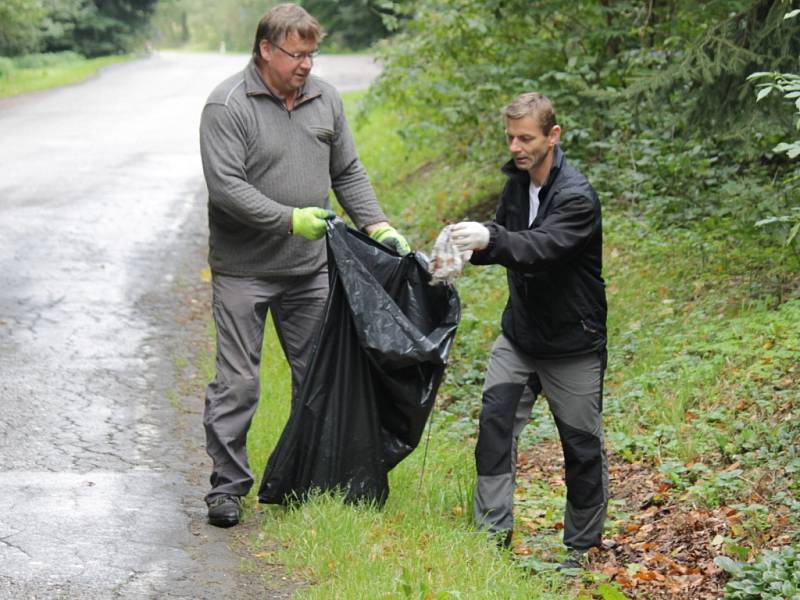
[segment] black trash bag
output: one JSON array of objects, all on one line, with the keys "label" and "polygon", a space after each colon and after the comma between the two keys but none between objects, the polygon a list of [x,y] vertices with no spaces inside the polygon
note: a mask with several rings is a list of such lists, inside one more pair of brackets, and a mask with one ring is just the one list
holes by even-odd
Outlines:
[{"label": "black trash bag", "polygon": [[408,456],[419,443],[445,369],[447,356],[453,341],[460,316],[460,304],[454,287],[447,285],[431,286],[425,258],[414,253],[402,257],[361,233],[346,227],[338,218],[328,225],[327,238],[330,295],[307,375],[302,384],[286,426],[266,466],[258,496],[261,503],[283,504],[304,498],[311,491],[338,490],[350,501],[375,501],[381,505],[389,495],[387,472]]}]

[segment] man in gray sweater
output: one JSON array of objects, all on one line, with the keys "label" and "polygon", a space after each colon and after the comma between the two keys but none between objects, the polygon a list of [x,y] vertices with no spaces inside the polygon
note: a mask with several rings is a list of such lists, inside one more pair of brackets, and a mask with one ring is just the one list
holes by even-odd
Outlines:
[{"label": "man in gray sweater", "polygon": [[328,197],[330,188],[357,227],[403,255],[410,250],[406,240],[388,223],[355,150],[341,100],[334,87],[310,74],[322,35],[320,24],[298,5],[284,4],[272,8],[258,23],[252,60],[243,71],[224,81],[211,93],[203,110],[200,128],[201,157],[209,195],[209,261],[212,273],[213,312],[217,333],[216,376],[207,388],[204,421],[208,452],[212,459],[211,489],[206,497],[209,523],[223,527],[235,526],[241,518],[241,500],[255,482],[247,461],[246,437],[259,397],[259,370],[265,321],[269,310],[292,372],[292,390],[295,397],[310,360],[313,336],[321,320],[328,292],[325,243],[326,219],[332,217]]}]

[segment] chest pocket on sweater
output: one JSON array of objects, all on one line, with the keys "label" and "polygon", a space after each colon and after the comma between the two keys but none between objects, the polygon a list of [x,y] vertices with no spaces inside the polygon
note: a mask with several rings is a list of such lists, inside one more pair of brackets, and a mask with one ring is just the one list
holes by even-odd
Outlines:
[{"label": "chest pocket on sweater", "polygon": [[316,138],[324,143],[328,144],[328,145],[332,144],[334,138],[335,132],[330,129],[322,127],[317,127],[313,126],[309,128]]}]

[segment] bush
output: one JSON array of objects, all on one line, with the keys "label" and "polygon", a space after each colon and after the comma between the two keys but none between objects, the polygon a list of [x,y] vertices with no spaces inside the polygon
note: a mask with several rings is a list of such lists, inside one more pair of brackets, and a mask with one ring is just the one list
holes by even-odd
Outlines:
[{"label": "bush", "polygon": [[798,598],[800,594],[800,557],[795,549],[790,546],[777,550],[765,550],[753,564],[742,564],[723,556],[717,557],[715,563],[732,576],[726,587],[726,597],[735,600],[777,600]]},{"label": "bush", "polygon": [[5,77],[11,74],[15,70],[14,61],[8,58],[0,56],[0,77]]},{"label": "bush", "polygon": [[72,51],[64,51],[62,52],[29,54],[18,57],[13,60],[15,67],[21,69],[41,68],[81,61],[84,58],[79,54]]}]

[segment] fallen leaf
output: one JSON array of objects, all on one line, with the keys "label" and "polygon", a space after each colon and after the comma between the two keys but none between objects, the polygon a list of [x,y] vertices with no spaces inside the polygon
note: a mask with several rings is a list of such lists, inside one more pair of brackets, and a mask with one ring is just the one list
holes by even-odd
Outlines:
[{"label": "fallen leaf", "polygon": [[636,579],[643,581],[650,581],[660,579],[658,578],[664,579],[663,575],[658,574],[657,572],[645,569],[637,572],[633,577]]}]

